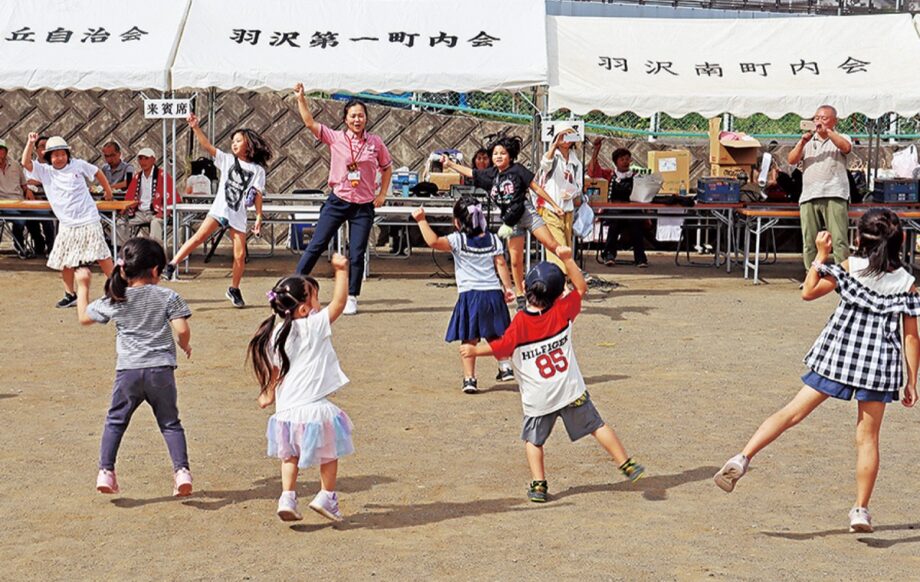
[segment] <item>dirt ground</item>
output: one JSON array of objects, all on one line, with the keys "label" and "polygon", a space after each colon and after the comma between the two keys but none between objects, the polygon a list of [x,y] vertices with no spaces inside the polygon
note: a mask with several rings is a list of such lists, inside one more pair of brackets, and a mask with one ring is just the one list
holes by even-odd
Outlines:
[{"label": "dirt ground", "polygon": [[[833,296],[808,304],[797,297],[798,258],[764,268],[769,284],[759,286],[712,268],[674,267],[672,255],[653,254],[649,271],[589,263],[589,270],[621,285],[608,293],[592,290],[575,327],[576,353],[597,408],[651,475],[633,486],[625,482],[591,437],[571,444],[559,424],[546,449],[551,502],[541,506],[526,501],[527,467],[519,436],[521,407],[514,385],[494,383],[495,362],[480,361],[481,395],[463,395],[457,347],[442,341],[457,290],[430,276],[437,270],[427,250],[406,261],[375,260],[355,317],[342,317],[334,326],[334,343],[350,383],[334,399],[355,421],[356,454],[341,461],[339,491],[347,522],[335,527],[310,511],[295,525],[281,523],[273,513],[280,489],[279,462],[265,457],[265,422],[270,413],[255,406],[257,387],[243,365],[246,342],[268,312],[263,294],[296,260],[285,251],[273,259],[254,259],[241,286],[250,308],[235,311],[223,296],[230,275],[226,257],[204,266],[196,254],[191,275],[172,285],[192,306],[193,357],[177,369],[181,417],[187,433],[196,493],[185,501],[172,498],[170,461],[149,409],[138,411],[123,443],[117,468],[122,494],[107,497],[94,492],[99,439],[114,374],[114,329],[110,326],[79,327],[75,311],[52,308],[61,293],[57,276],[37,262],[0,255],[0,311],[8,339],[0,347],[3,377],[0,394],[0,579],[236,580],[293,579],[414,579],[746,580],[900,578],[920,570],[920,502],[917,498],[919,411],[892,404],[883,428],[883,466],[872,504],[877,534],[847,534],[847,513],[853,499],[855,404],[831,401],[761,454],[731,496],[716,488],[710,478],[724,460],[737,452],[762,419],[798,391],[801,359],[836,304]],[[318,471],[309,469],[300,478],[299,493],[306,502],[318,488]],[[318,267],[324,302],[330,292],[328,264]],[[101,294],[101,278],[96,278],[92,294]]]}]

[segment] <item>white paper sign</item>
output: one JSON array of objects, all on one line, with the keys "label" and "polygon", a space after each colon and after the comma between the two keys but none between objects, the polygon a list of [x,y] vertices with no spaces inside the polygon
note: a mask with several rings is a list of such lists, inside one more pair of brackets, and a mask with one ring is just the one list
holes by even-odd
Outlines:
[{"label": "white paper sign", "polygon": [[565,142],[584,142],[585,138],[585,125],[583,120],[558,120],[554,121],[545,119],[542,121],[541,134],[541,140],[548,143],[553,141],[553,137],[557,131],[569,128],[575,129],[575,133],[569,134],[565,137]]},{"label": "white paper sign", "polygon": [[191,111],[191,99],[144,99],[144,117],[147,119],[185,119]]},{"label": "white paper sign", "polygon": [[677,158],[663,158],[658,160],[658,173],[669,172],[673,172],[677,171],[678,167]]}]

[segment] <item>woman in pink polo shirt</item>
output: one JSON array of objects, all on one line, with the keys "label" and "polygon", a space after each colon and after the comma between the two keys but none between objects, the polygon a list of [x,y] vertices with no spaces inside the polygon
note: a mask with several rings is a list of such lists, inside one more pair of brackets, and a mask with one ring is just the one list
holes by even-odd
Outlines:
[{"label": "woman in pink polo shirt", "polygon": [[[382,139],[365,131],[368,119],[366,106],[363,102],[353,99],[346,102],[343,113],[344,129],[334,130],[314,120],[304,93],[303,83],[298,83],[294,88],[301,116],[307,128],[330,149],[330,169],[328,183],[332,191],[323,206],[312,238],[298,264],[297,273],[309,274],[339,228],[346,220],[349,225],[349,294],[344,314],[351,315],[357,313],[357,297],[360,293],[364,272],[364,263],[367,244],[375,213],[374,209],[382,205],[389,190],[392,173],[391,157]],[[380,193],[376,189],[376,176],[378,171],[382,174]]]}]

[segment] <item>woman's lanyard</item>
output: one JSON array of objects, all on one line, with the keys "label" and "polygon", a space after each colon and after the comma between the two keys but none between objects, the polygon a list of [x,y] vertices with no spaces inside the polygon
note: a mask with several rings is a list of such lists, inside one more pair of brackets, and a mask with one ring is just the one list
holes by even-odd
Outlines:
[{"label": "woman's lanyard", "polygon": [[356,153],[351,140],[348,136],[346,131],[343,129],[343,134],[348,141],[352,162],[347,165],[348,173],[348,178],[353,188],[356,187],[360,184],[360,175],[357,162],[367,145],[368,140],[365,132],[365,135],[363,144]]}]

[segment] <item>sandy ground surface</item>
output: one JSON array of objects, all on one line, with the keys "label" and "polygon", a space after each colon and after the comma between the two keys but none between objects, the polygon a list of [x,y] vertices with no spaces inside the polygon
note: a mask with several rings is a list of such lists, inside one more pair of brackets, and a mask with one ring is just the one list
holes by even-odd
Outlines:
[{"label": "sandy ground surface", "polygon": [[[3,374],[0,393],[0,579],[50,579],[300,579],[316,576],[334,579],[615,579],[632,580],[909,578],[920,569],[920,503],[917,499],[919,412],[892,405],[883,429],[883,466],[872,505],[878,533],[848,535],[846,518],[853,499],[855,403],[830,402],[757,458],[750,473],[730,496],[715,488],[710,477],[766,417],[799,389],[802,357],[835,305],[834,296],[809,304],[797,298],[798,259],[765,268],[768,285],[757,286],[713,268],[674,268],[672,255],[652,254],[652,269],[589,267],[622,286],[608,293],[593,291],[574,327],[578,359],[598,409],[651,474],[634,486],[624,482],[592,438],[570,444],[560,425],[545,449],[552,501],[539,507],[524,497],[529,476],[519,435],[521,410],[514,384],[494,384],[494,362],[480,362],[481,395],[462,395],[457,348],[442,341],[456,291],[429,277],[436,269],[427,251],[408,261],[376,261],[356,315],[334,324],[334,343],[350,383],[334,399],[354,419],[357,453],[341,462],[339,491],[347,522],[335,527],[311,512],[295,525],[281,523],[273,513],[280,488],[279,463],[264,456],[266,412],[256,408],[256,386],[243,365],[246,342],[267,313],[263,294],[296,260],[286,255],[252,261],[241,288],[252,307],[235,311],[223,297],[230,273],[225,257],[205,266],[196,255],[191,276],[173,285],[192,305],[193,359],[181,362],[177,377],[195,484],[193,498],[172,499],[170,462],[149,408],[139,409],[123,443],[117,469],[123,493],[106,497],[94,491],[99,439],[114,374],[114,328],[77,326],[75,312],[52,309],[61,292],[56,276],[38,262],[0,256],[0,309],[7,337],[0,348]],[[302,473],[298,491],[307,501],[318,488],[318,472]],[[328,265],[320,263],[323,301],[330,291]]]}]

